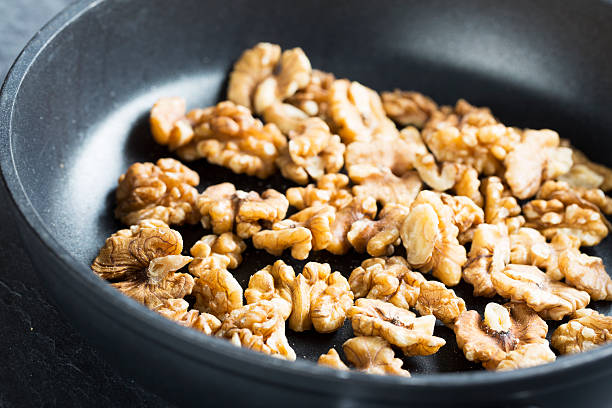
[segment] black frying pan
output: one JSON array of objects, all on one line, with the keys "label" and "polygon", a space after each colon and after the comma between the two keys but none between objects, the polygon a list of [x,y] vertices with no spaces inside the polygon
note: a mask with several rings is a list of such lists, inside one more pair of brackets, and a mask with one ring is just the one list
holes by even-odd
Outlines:
[{"label": "black frying pan", "polygon": [[[489,373],[466,361],[448,328],[438,326],[435,333],[448,341],[436,356],[405,359],[405,365],[414,375],[409,379],[340,372],[317,366],[311,362],[334,345],[337,349],[352,334],[348,325],[333,335],[287,333],[299,359],[293,363],[274,359],[173,324],[115,291],[89,271],[89,265],[107,236],[121,227],[112,217],[116,179],[132,163],[167,156],[167,150],[152,143],[147,120],[148,109],[159,96],[186,96],[190,107],[207,106],[223,98],[228,70],[242,50],[260,41],[276,42],[286,47],[302,46],[315,67],[357,80],[378,90],[398,88],[420,90],[441,103],[451,104],[463,96],[476,105],[490,106],[502,122],[522,127],[556,129],[594,159],[610,165],[612,114],[612,5],[600,2],[380,1],[214,1],[112,0],[74,3],[38,33],[21,54],[6,79],[0,99],[0,156],[4,178],[16,205],[23,238],[44,283],[69,320],[89,336],[116,365],[168,399],[191,405],[214,404],[320,406],[386,405],[419,406],[606,406],[612,391],[612,345],[585,354],[560,358],[553,364],[505,373]],[[263,181],[200,162],[192,166],[201,173],[204,186],[228,180],[243,189],[287,188],[291,184],[277,176]],[[276,259],[260,251],[250,251],[235,275],[243,285],[253,272]],[[355,253],[337,258],[321,252],[310,259],[327,262],[347,275],[364,257]],[[612,247],[610,238],[591,251],[612,268]],[[480,312],[486,300],[471,298],[471,288],[463,283],[455,290]],[[187,248],[205,232],[199,227],[181,228]],[[611,312],[608,303],[591,305],[602,312]],[[300,270],[302,264],[285,255],[284,259]]]}]

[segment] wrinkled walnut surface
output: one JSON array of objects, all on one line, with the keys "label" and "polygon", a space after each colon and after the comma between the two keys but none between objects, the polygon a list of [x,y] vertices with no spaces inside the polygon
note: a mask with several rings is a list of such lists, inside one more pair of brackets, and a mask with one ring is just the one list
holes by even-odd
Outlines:
[{"label": "wrinkled walnut surface", "polygon": [[246,243],[238,236],[230,232],[225,232],[218,236],[213,234],[204,236],[194,244],[189,253],[195,258],[206,258],[214,254],[227,256],[230,260],[228,264],[228,268],[232,269],[237,267],[242,261],[242,254],[246,249]]},{"label": "wrinkled walnut surface", "polygon": [[218,263],[211,262],[207,262],[208,258],[197,258],[203,262],[192,262],[189,269],[192,274],[198,277],[195,282],[193,293],[196,299],[194,308],[202,312],[211,314],[222,320],[232,311],[243,306],[243,291],[240,285],[230,272],[226,269],[227,265],[222,262]]},{"label": "wrinkled walnut surface", "polygon": [[583,309],[577,311],[569,322],[558,327],[553,333],[551,340],[551,345],[562,354],[569,354],[587,351],[605,343],[612,341],[612,317],[603,315],[591,309]]},{"label": "wrinkled walnut surface", "polygon": [[198,311],[193,309],[189,310],[189,303],[182,299],[168,299],[156,311],[163,316],[178,323],[183,326],[193,328],[202,332],[207,335],[212,335],[218,330],[222,323],[213,315],[205,313],[201,313]]},{"label": "wrinkled walnut surface", "polygon": [[412,125],[422,128],[425,123],[438,108],[437,104],[430,98],[420,93],[411,91],[402,91],[397,89],[392,92],[383,92],[381,95],[383,106],[387,115],[394,121],[403,126]]},{"label": "wrinkled walnut surface", "polygon": [[421,316],[432,315],[441,321],[446,325],[452,327],[457,318],[466,310],[465,301],[460,297],[455,294],[454,290],[446,288],[442,283],[434,281],[425,281],[420,284],[420,289],[415,308]]},{"label": "wrinkled walnut surface", "polygon": [[365,218],[357,221],[353,223],[350,230],[347,235],[348,240],[357,252],[366,252],[372,256],[385,256],[394,254],[395,246],[400,245],[400,230],[409,211],[408,207],[402,205],[392,204],[387,204],[380,213],[376,221]]},{"label": "wrinkled walnut surface", "polygon": [[411,171],[405,173],[400,177],[394,175],[389,169],[382,167],[376,167],[369,165],[355,165],[350,168],[349,175],[356,184],[352,190],[353,194],[358,197],[370,197],[374,198],[383,205],[392,204],[400,204],[406,206],[410,206],[421,189],[422,183],[416,172]]}]

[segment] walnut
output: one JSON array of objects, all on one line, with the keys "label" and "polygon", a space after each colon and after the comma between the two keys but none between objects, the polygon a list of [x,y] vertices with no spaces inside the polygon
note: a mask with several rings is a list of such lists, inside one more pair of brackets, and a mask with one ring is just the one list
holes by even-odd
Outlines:
[{"label": "walnut", "polygon": [[333,206],[338,210],[346,206],[353,200],[353,196],[346,187],[350,183],[348,178],[345,174],[336,173],[334,174],[326,174],[316,181],[318,185],[310,184],[305,187],[293,187],[286,190],[286,197],[290,205],[300,210],[312,206],[319,204],[329,204]]},{"label": "walnut", "polygon": [[401,177],[396,176],[387,168],[368,165],[355,165],[350,168],[349,176],[357,184],[352,189],[353,194],[357,197],[372,197],[384,205],[393,203],[408,206],[412,203],[421,189],[422,183],[417,173],[412,171],[404,173]]},{"label": "walnut", "polygon": [[429,186],[436,191],[446,191],[454,186],[460,174],[461,166],[455,163],[449,162],[443,162],[439,167],[432,153],[422,154],[416,155],[414,165],[421,179]]},{"label": "walnut", "polygon": [[340,358],[339,354],[337,353],[335,349],[331,348],[327,353],[320,356],[318,360],[318,364],[345,371],[349,370],[349,367],[344,364]]},{"label": "walnut", "polygon": [[585,307],[590,301],[588,293],[573,288],[563,283],[553,280],[535,266],[509,264],[504,271],[494,271],[491,275],[491,280],[498,294],[513,301],[524,302],[544,318],[554,320],[559,320],[577,310]]},{"label": "walnut", "polygon": [[442,283],[434,281],[427,281],[420,284],[420,289],[415,308],[421,316],[432,315],[441,321],[446,325],[451,327],[457,319],[466,309],[465,302],[462,298],[457,296],[453,290],[445,287]]},{"label": "walnut", "polygon": [[373,219],[377,211],[376,200],[371,197],[355,197],[350,203],[337,211],[336,215],[331,227],[332,238],[326,250],[336,255],[346,254],[352,246],[348,240],[347,235],[350,230],[352,225],[357,221],[366,218]]},{"label": "walnut", "polygon": [[606,192],[612,190],[612,169],[597,163],[591,161],[580,151],[574,147],[566,140],[561,140],[561,145],[570,148],[572,152],[572,157],[573,165],[569,172],[559,177],[559,179],[567,182],[574,187],[595,188],[599,188]]},{"label": "walnut", "polygon": [[551,345],[562,354],[567,354],[585,352],[605,343],[612,341],[612,317],[606,316],[588,308],[577,311],[569,322],[558,327],[553,333],[551,339]]},{"label": "walnut", "polygon": [[378,135],[371,140],[367,141],[359,141],[351,143],[346,147],[345,160],[347,170],[351,175],[351,167],[358,165],[369,165],[387,168],[394,174],[400,176],[408,171],[413,169],[417,156],[427,153],[426,148],[417,129],[409,126],[403,129],[397,134],[388,134]]},{"label": "walnut", "polygon": [[190,250],[190,254],[195,258],[206,258],[212,254],[225,255],[230,259],[230,263],[228,264],[228,268],[233,269],[237,267],[242,262],[242,258],[241,254],[246,250],[246,245],[242,239],[236,235],[230,232],[226,232],[218,236],[216,235],[207,235],[198,240]]},{"label": "walnut", "polygon": [[473,294],[476,296],[492,297],[497,293],[491,281],[491,273],[494,271],[502,271],[510,261],[510,241],[505,225],[501,224],[494,225],[488,224],[480,224],[475,231],[467,262],[463,270],[463,279],[474,287]]},{"label": "walnut", "polygon": [[333,332],[343,325],[348,309],[353,305],[353,295],[347,280],[338,272],[331,273],[330,265],[310,262],[304,266],[302,273],[297,275],[292,291],[293,309],[289,319],[289,326],[292,330],[300,332],[307,330],[314,326],[315,330],[322,333]]},{"label": "walnut", "polygon": [[564,147],[559,147],[559,137],[557,133],[551,130],[524,130],[521,143],[515,146],[514,150],[507,155],[504,162],[506,167],[505,178],[513,193],[517,198],[524,199],[531,197],[538,191],[543,180],[555,178],[568,172],[572,165],[571,150]]},{"label": "walnut", "polygon": [[437,104],[430,98],[420,93],[411,91],[402,91],[397,89],[392,92],[384,92],[381,94],[383,106],[387,115],[394,121],[402,126],[413,125],[422,128],[429,118],[438,108]]},{"label": "walnut", "polygon": [[201,221],[204,228],[213,230],[215,234],[230,232],[235,228],[238,236],[242,238],[249,238],[264,227],[270,227],[274,222],[282,220],[285,216],[288,208],[288,202],[284,195],[272,189],[266,190],[261,196],[253,191],[248,193],[237,189],[230,183],[221,183],[207,188],[197,200],[197,205],[202,216]]},{"label": "walnut", "polygon": [[304,88],[299,90],[292,96],[287,99],[286,102],[293,105],[312,117],[316,116],[324,120],[329,124],[331,123],[329,108],[329,91],[336,78],[333,74],[314,69],[311,74],[309,83]]},{"label": "walnut", "polygon": [[477,108],[471,105],[464,100],[459,100],[454,107],[443,107],[432,113],[422,132],[423,139],[437,161],[467,165],[476,169],[480,174],[491,175],[499,173],[503,167],[502,163],[505,157],[520,140],[520,134],[516,129],[504,126],[495,119],[488,108]]},{"label": "walnut", "polygon": [[306,184],[310,178],[319,179],[326,174],[339,172],[344,163],[344,154],[345,146],[337,135],[331,134],[328,126],[320,118],[311,118],[306,120],[294,131],[289,132],[289,143],[280,153],[277,163],[283,176],[301,184]]},{"label": "walnut", "polygon": [[359,298],[366,297],[372,299],[376,299],[391,303],[396,306],[408,309],[415,306],[420,292],[420,285],[426,281],[423,275],[418,272],[414,272],[409,269],[407,262],[404,258],[397,256],[387,258],[371,258],[362,262],[360,267],[354,269],[351,274],[348,281],[355,298]]},{"label": "walnut", "polygon": [[480,191],[480,187],[481,183],[478,177],[478,172],[473,168],[469,167],[465,167],[454,186],[455,193],[460,196],[464,196],[470,198],[474,203],[480,207],[484,207],[484,199]]},{"label": "walnut", "polygon": [[[158,144],[165,145],[169,145],[172,150],[181,144],[188,142],[190,137],[193,137],[193,132],[190,124],[185,117],[186,107],[186,102],[183,98],[173,97],[168,98],[162,98],[155,102],[151,110],[149,119],[151,129],[154,139]],[[186,126],[186,133],[180,131]]]},{"label": "walnut", "polygon": [[284,134],[288,134],[290,132],[299,130],[303,125],[303,124],[309,117],[306,113],[295,107],[286,103],[281,103],[277,102],[265,109],[262,116],[266,124],[272,123],[277,126],[280,131]]},{"label": "walnut", "polygon": [[312,237],[312,249],[317,250],[321,250],[327,248],[333,237],[331,230],[331,226],[334,220],[336,211],[335,208],[329,205],[317,205],[306,208],[291,216],[290,220],[297,222],[299,226],[307,228],[310,230]]},{"label": "walnut", "polygon": [[597,206],[581,197],[579,193],[571,189],[567,183],[548,181],[543,185],[536,198],[524,205],[523,210],[527,221],[526,226],[537,229],[547,238],[551,238],[558,233],[575,236],[581,240],[581,245],[591,246],[597,244],[608,234],[609,224]]},{"label": "walnut", "polygon": [[484,212],[476,203],[469,198],[464,196],[453,196],[446,194],[440,194],[440,198],[446,206],[450,207],[453,212],[453,222],[458,228],[460,234],[466,233],[468,231],[476,228],[480,224],[484,222]]},{"label": "walnut", "polygon": [[545,339],[548,329],[547,325],[537,314],[524,304],[511,302],[502,306],[495,303],[489,303],[485,309],[485,317],[484,322],[478,312],[472,310],[462,313],[455,323],[454,330],[458,344],[469,361],[481,362],[485,368],[491,370],[516,368],[542,364],[554,360],[554,354],[549,348],[547,352],[539,348],[533,349],[534,345],[547,348],[547,343]]},{"label": "walnut", "polygon": [[161,221],[153,219],[146,219],[128,229],[120,230],[110,236],[91,265],[91,269],[101,278],[111,281],[111,285],[137,301],[152,309],[158,309],[166,299],[182,298],[191,292],[195,282],[189,274],[175,272],[192,260],[191,257],[181,256],[183,242],[180,234]]},{"label": "walnut", "polygon": [[369,374],[386,375],[394,375],[410,377],[410,373],[406,370],[402,369],[403,362],[401,359],[395,358],[395,354],[389,345],[387,341],[379,337],[361,336],[347,340],[343,345],[343,349],[348,361],[352,363],[356,368]]},{"label": "walnut", "polygon": [[296,259],[306,259],[312,247],[312,235],[310,230],[302,226],[298,222],[288,219],[274,223],[270,229],[257,232],[252,238],[253,245],[258,249],[264,249],[272,255],[280,256],[285,249],[291,248],[291,256]]},{"label": "walnut", "polygon": [[401,348],[404,354],[412,356],[419,355],[430,355],[436,353],[446,342],[441,338],[433,336],[435,318],[431,316],[416,317],[414,313],[381,300],[361,298],[356,301],[354,306],[349,310],[348,315],[351,320],[354,333],[358,336],[378,336]]},{"label": "walnut", "polygon": [[188,114],[193,124],[194,135],[188,142],[177,148],[176,152],[182,159],[190,161],[205,157],[210,163],[226,167],[237,173],[243,173],[265,179],[276,171],[275,161],[280,151],[287,144],[286,138],[274,124],[263,125],[259,119],[255,119],[247,108],[228,101],[224,101],[210,107]]},{"label": "walnut", "polygon": [[348,144],[357,141],[370,141],[376,135],[387,134],[392,135],[397,133],[395,126],[386,116],[379,95],[374,91],[356,82],[351,82],[345,79],[341,79],[333,82],[329,92],[329,104],[330,116],[343,142]]},{"label": "walnut", "polygon": [[293,95],[297,90],[306,86],[310,82],[311,67],[310,62],[300,47],[284,51],[281,55],[281,50],[278,45],[267,43],[259,43],[253,48],[245,51],[235,64],[228,85],[228,99],[235,103],[242,105],[258,113],[262,112],[276,101],[281,101]]},{"label": "walnut", "polygon": [[521,208],[516,199],[510,195],[508,190],[503,184],[500,178],[496,177],[489,177],[483,182],[483,186],[485,197],[485,204],[484,208],[485,216],[485,222],[494,225],[502,223],[506,225],[510,233],[514,232],[523,225],[525,221],[521,215]]},{"label": "walnut", "polygon": [[347,235],[347,238],[356,251],[362,253],[366,251],[372,256],[385,256],[392,255],[395,250],[395,246],[400,245],[400,229],[409,212],[409,208],[398,204],[387,204],[380,213],[376,221],[367,218],[355,221]]},{"label": "walnut", "polygon": [[560,272],[565,278],[566,283],[580,290],[587,292],[593,301],[604,300],[612,301],[612,280],[606,270],[601,258],[586,255],[575,249],[571,249],[562,252],[558,257],[558,263]]},{"label": "walnut", "polygon": [[292,361],[296,359],[296,355],[294,351],[290,346],[285,335],[285,322],[280,312],[273,303],[265,300],[261,300],[255,303],[249,304],[234,310],[226,317],[216,335],[228,339],[235,345],[247,348],[277,357],[286,359]]},{"label": "walnut", "polygon": [[201,313],[193,309],[189,310],[189,303],[182,299],[169,299],[164,302],[162,306],[156,310],[159,313],[163,316],[178,323],[183,326],[193,328],[202,332],[207,335],[212,335],[218,330],[222,323],[213,315],[205,313]]},{"label": "walnut", "polygon": [[403,224],[400,233],[403,245],[405,246],[408,263],[413,267],[417,268],[424,272],[433,270],[433,275],[449,286],[457,285],[461,278],[461,270],[467,259],[465,248],[456,240],[460,229],[454,224],[455,215],[451,207],[443,203],[440,195],[430,191],[421,191],[412,205],[411,210]]},{"label": "walnut", "polygon": [[292,293],[296,277],[293,268],[282,261],[278,260],[273,265],[269,265],[252,275],[250,278],[248,286],[244,293],[247,304],[255,303],[261,300],[265,300],[269,301],[275,305],[283,319],[286,320],[290,315],[292,311]]},{"label": "walnut", "polygon": [[233,310],[237,309],[243,306],[243,291],[241,286],[230,272],[226,269],[229,262],[229,257],[216,255],[205,258],[197,258],[190,266],[189,270],[192,275],[197,276],[193,290],[196,300],[194,308],[202,312],[211,314],[222,320]]},{"label": "walnut", "polygon": [[198,196],[198,191],[194,186],[199,185],[199,177],[197,173],[175,160],[170,158],[159,159],[155,164],[149,162],[132,164],[125,173],[120,176],[116,194],[117,205],[114,216],[127,225],[133,225],[144,219],[151,218],[158,219],[168,224],[176,224],[180,225],[185,223],[194,224],[198,222],[200,217],[195,204]]}]

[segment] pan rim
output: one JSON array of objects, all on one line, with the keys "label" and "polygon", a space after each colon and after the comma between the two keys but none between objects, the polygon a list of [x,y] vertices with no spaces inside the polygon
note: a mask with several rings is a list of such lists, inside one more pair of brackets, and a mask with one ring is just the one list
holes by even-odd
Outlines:
[{"label": "pan rim", "polygon": [[[357,372],[343,372],[319,366],[308,361],[290,362],[272,358],[250,350],[240,349],[223,340],[208,337],[167,320],[132,300],[122,295],[81,265],[53,236],[32,204],[20,179],[13,155],[12,122],[17,96],[30,68],[44,49],[53,42],[56,36],[84,14],[112,0],[79,0],[63,10],[38,31],[21,52],[9,70],[0,91],[0,167],[3,181],[20,219],[19,223],[25,226],[63,266],[76,292],[97,300],[90,305],[120,323],[122,328],[180,353],[192,350],[201,352],[188,354],[201,364],[212,365],[240,376],[287,387],[303,389],[316,389],[319,393],[329,388],[316,387],[323,383],[341,386],[347,379],[356,387],[401,387],[406,390],[413,388],[443,389],[447,392],[469,386],[488,387],[492,385],[502,386],[530,380],[543,379],[553,374],[582,370],[580,381],[605,374],[604,370],[588,373],[587,366],[599,360],[612,358],[612,345],[607,345],[579,355],[565,356],[552,363],[530,368],[506,372],[493,373],[484,371],[443,373],[420,375],[410,378],[371,376]],[[272,376],[262,376],[260,372],[248,368],[269,370]],[[534,380],[530,389],[541,389]],[[208,353],[213,354],[212,358],[206,358]]]}]

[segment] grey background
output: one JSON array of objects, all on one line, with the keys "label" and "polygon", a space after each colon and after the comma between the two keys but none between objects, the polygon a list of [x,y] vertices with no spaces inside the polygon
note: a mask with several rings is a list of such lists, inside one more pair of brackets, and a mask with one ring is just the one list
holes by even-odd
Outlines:
[{"label": "grey background", "polygon": [[[0,186],[0,407],[59,406],[107,406],[154,407],[169,406],[161,398],[144,390],[130,379],[121,377],[63,318],[48,300],[37,278],[17,232],[4,186]],[[50,19],[72,1],[66,0],[0,0],[0,78],[4,78],[13,61],[30,38]]]}]

